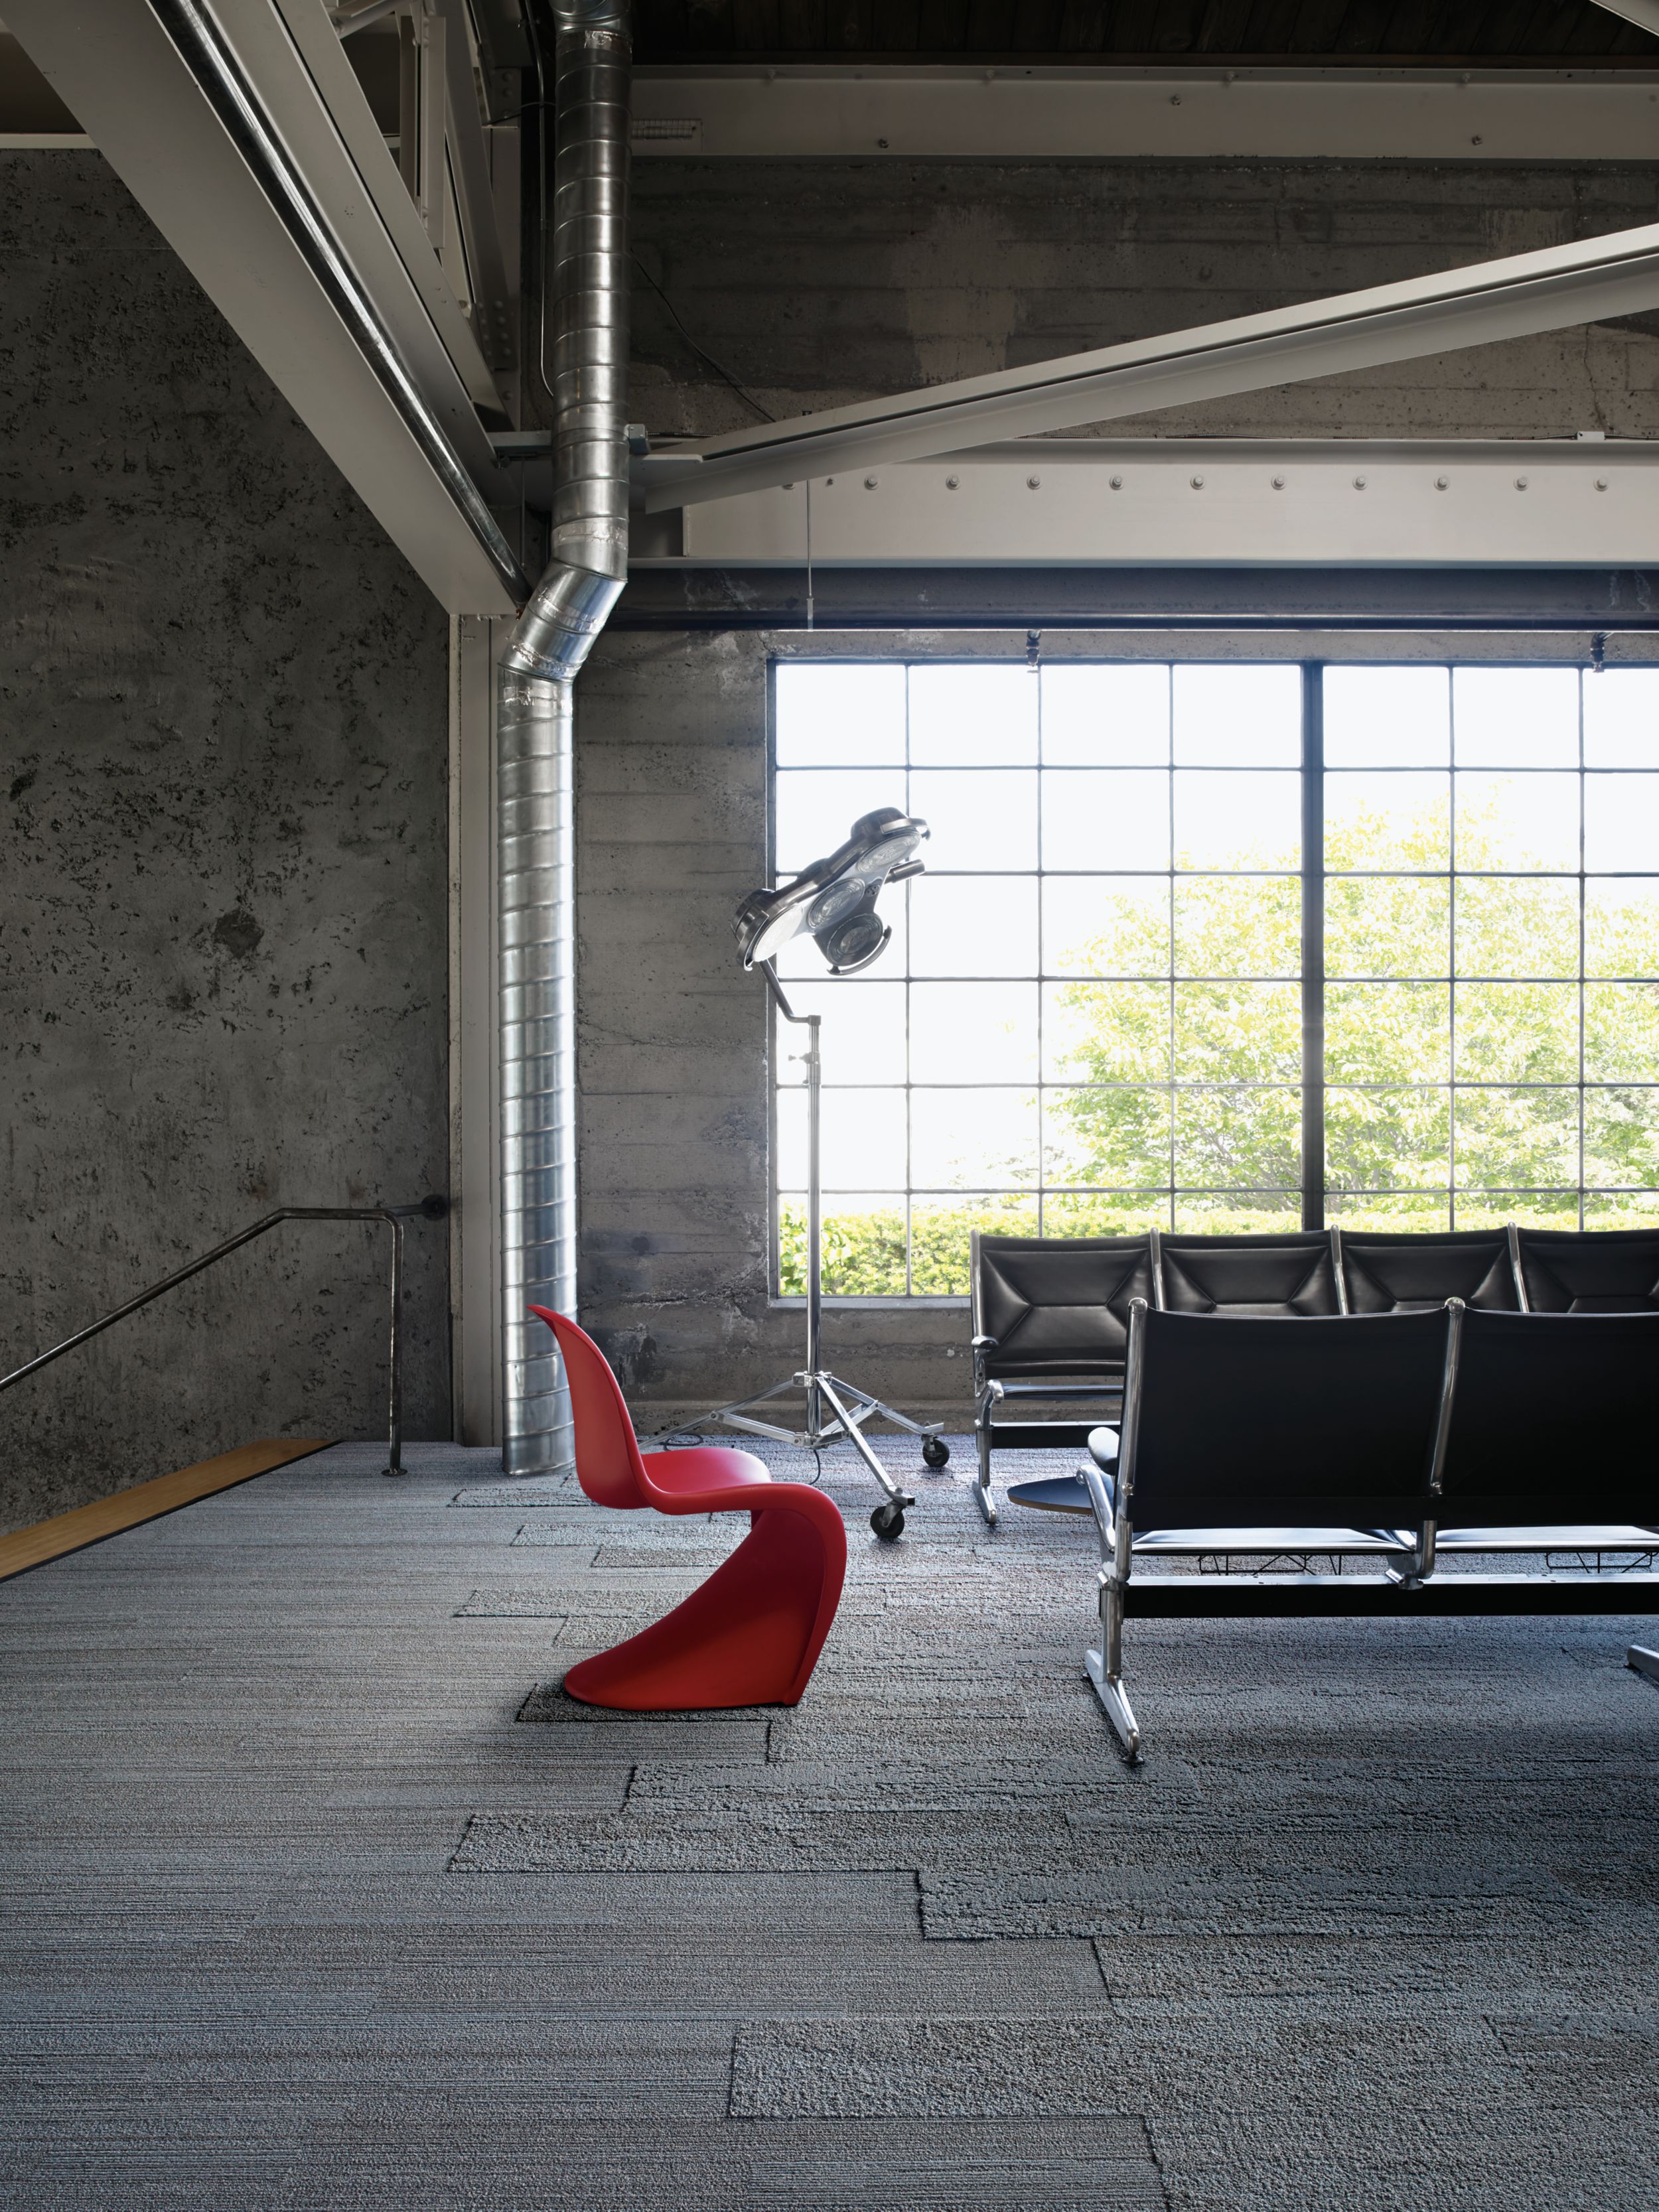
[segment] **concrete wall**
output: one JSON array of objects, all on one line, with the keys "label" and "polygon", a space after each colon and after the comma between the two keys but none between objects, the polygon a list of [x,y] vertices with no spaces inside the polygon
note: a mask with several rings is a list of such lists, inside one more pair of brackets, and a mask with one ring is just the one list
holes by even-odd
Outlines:
[{"label": "concrete wall", "polygon": [[[447,633],[441,612],[97,155],[0,153],[0,578],[8,633],[0,665],[4,859],[0,869],[0,1052],[5,1073],[6,1200],[0,1266],[0,1368],[32,1353],[276,1206],[404,1201],[447,1187]],[[262,1435],[366,1436],[383,1420],[384,1233],[353,1225],[290,1226],[0,1399],[0,1530]],[[410,1432],[447,1433],[445,1230],[411,1228]]]},{"label": "concrete wall", "polygon": [[[635,246],[696,339],[773,414],[792,413],[1653,220],[1659,179],[1649,169],[1134,164],[700,162],[652,159],[635,171]],[[737,969],[728,923],[736,898],[764,876],[766,658],[805,648],[800,633],[612,634],[582,678],[579,719],[583,1310],[642,1407],[672,1419],[786,1374],[799,1357],[800,1316],[768,1300],[767,1018],[761,989]],[[1625,436],[1659,434],[1659,336],[1638,325],[1574,331],[1111,426],[1216,434],[1557,435],[1596,427]],[[835,1310],[827,1327],[830,1363],[904,1407],[960,1413],[966,1397],[965,1317],[959,1310]],[[678,336],[659,301],[644,287],[636,298],[635,412],[658,433],[695,433],[757,417]],[[1046,653],[1294,653],[1283,643],[1122,635],[1109,641],[1045,630]],[[811,650],[1008,653],[1024,637],[957,633],[817,637]],[[1505,640],[1429,637],[1319,641],[1329,654],[1507,655]],[[1619,638],[1613,655],[1647,654],[1644,641]],[[1545,657],[1571,647],[1557,639],[1520,648]]]},{"label": "concrete wall", "polygon": [[[981,373],[1653,222],[1659,202],[1659,170],[1638,167],[1218,163],[684,161],[655,158],[635,165],[635,247],[696,340],[775,415],[815,410],[878,393]],[[1600,428],[1615,435],[1652,435],[1659,416],[1659,317],[1651,326],[1574,330],[1113,423],[1111,434],[1526,436]],[[635,412],[655,431],[696,434],[758,419],[686,344],[651,289],[640,286],[635,309]]]}]

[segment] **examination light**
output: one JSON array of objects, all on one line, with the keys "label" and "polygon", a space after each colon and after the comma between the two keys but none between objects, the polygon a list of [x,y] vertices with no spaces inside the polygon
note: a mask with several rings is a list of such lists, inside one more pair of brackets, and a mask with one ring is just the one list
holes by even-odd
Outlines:
[{"label": "examination light", "polygon": [[913,855],[929,834],[927,823],[890,806],[878,809],[857,819],[847,841],[826,858],[813,861],[783,886],[751,891],[741,901],[732,923],[746,969],[771,958],[799,934],[811,933],[834,975],[848,975],[868,967],[884,951],[892,934],[875,909],[884,884],[920,874],[925,864]]}]

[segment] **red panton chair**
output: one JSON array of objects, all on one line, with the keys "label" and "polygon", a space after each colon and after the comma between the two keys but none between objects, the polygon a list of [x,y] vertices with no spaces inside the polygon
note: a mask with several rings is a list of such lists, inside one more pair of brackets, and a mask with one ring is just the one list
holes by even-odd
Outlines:
[{"label": "red panton chair", "polygon": [[705,1710],[799,1702],[836,1613],[847,1563],[844,1527],[837,1508],[821,1491],[805,1485],[774,1483],[762,1462],[741,1449],[707,1446],[641,1455],[619,1386],[599,1347],[574,1322],[547,1309],[531,1307],[556,1334],[571,1396],[578,1480],[593,1502],[625,1510],[649,1507],[676,1516],[742,1510],[750,1514],[751,1532],[709,1579],[665,1617],[621,1644],[579,1664],[563,1678],[569,1695],[591,1705],[630,1711]]}]

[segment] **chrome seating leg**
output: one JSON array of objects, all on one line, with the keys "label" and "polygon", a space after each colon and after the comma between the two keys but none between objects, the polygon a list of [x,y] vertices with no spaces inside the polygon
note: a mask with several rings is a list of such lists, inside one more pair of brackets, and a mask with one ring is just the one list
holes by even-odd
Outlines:
[{"label": "chrome seating leg", "polygon": [[993,1414],[994,1407],[1001,1399],[1002,1392],[997,1382],[982,1377],[975,1395],[975,1435],[976,1452],[976,1475],[974,1487],[975,1499],[987,1527],[995,1528],[999,1512],[992,1487]]},{"label": "chrome seating leg", "polygon": [[1626,1665],[1659,1686],[1659,1651],[1634,1645],[1627,1649]]},{"label": "chrome seating leg", "polygon": [[1140,1732],[1121,1680],[1121,1634],[1123,1613],[1123,1593],[1120,1583],[1103,1578],[1100,1593],[1102,1647],[1085,1651],[1085,1666],[1088,1676],[1130,1762],[1139,1763],[1143,1758]]}]

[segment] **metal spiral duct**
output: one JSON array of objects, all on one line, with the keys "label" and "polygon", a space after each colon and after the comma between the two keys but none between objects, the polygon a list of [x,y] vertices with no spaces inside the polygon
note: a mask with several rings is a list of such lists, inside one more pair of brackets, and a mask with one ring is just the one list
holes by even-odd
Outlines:
[{"label": "metal spiral duct", "polygon": [[627,8],[556,4],[555,161],[547,282],[552,307],[555,489],[550,566],[519,622],[499,669],[497,704],[503,1315],[503,1467],[510,1474],[566,1471],[574,1463],[569,1407],[550,1332],[526,1310],[538,1304],[574,1316],[576,1297],[573,684],[625,581],[628,532],[626,215],[630,45]]}]

